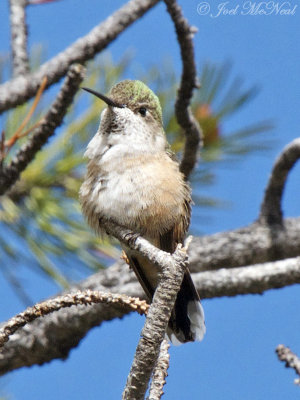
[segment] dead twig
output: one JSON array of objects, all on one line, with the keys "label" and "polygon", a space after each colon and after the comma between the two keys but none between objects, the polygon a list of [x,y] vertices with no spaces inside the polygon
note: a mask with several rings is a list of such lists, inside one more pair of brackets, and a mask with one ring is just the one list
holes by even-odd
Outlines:
[{"label": "dead twig", "polygon": [[278,355],[279,360],[285,362],[285,367],[288,368],[293,368],[298,376],[299,376],[299,378],[295,379],[294,382],[295,384],[300,385],[300,360],[298,356],[292,352],[289,348],[283,345],[278,345],[276,349],[277,357]]}]

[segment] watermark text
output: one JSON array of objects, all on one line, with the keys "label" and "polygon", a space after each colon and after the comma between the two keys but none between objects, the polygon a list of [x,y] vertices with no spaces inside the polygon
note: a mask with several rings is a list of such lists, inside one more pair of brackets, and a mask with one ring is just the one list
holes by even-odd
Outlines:
[{"label": "watermark text", "polygon": [[202,16],[208,16],[212,18],[217,18],[223,16],[234,16],[238,15],[247,16],[267,16],[271,15],[284,16],[291,16],[295,15],[298,5],[293,4],[288,1],[278,2],[274,1],[256,2],[247,0],[242,3],[233,5],[230,1],[228,1],[217,3],[200,2],[197,6],[197,13]]}]

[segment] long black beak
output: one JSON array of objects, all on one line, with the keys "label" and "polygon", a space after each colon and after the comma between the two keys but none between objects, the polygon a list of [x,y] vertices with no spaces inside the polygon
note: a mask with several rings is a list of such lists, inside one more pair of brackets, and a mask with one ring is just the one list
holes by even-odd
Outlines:
[{"label": "long black beak", "polygon": [[116,102],[115,102],[111,99],[106,96],[91,89],[84,87],[82,87],[82,89],[94,95],[102,100],[109,106],[120,108],[124,108],[127,107],[123,104],[120,104]]}]

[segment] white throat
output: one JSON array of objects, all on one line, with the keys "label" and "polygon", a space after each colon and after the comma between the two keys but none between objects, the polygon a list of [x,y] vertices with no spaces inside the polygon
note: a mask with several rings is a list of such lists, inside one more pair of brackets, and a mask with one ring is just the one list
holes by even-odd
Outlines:
[{"label": "white throat", "polygon": [[119,153],[119,157],[125,154],[142,154],[157,153],[165,151],[167,143],[165,135],[162,127],[151,124],[150,126],[137,115],[127,108],[105,108],[102,113],[99,127],[97,132],[88,145],[85,154],[87,158],[92,159],[96,158],[98,160],[108,152],[115,155]]}]

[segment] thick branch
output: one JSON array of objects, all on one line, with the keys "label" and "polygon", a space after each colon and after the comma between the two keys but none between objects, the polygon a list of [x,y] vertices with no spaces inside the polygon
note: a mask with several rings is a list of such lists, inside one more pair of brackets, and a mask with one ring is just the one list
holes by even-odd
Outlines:
[{"label": "thick branch", "polygon": [[79,39],[62,52],[41,66],[39,70],[29,75],[16,78],[0,86],[0,113],[23,103],[27,100],[34,96],[38,88],[43,77],[47,77],[48,87],[60,80],[66,73],[70,65],[77,62],[82,63],[93,58],[98,53],[102,50],[130,25],[146,13],[151,8],[158,3],[159,0],[131,0],[85,36]]},{"label": "thick branch", "polygon": [[13,71],[14,77],[21,76],[25,75],[29,73],[29,62],[27,50],[27,36],[26,15],[25,11],[27,0],[10,0],[10,16],[11,38],[11,42],[13,62]]},{"label": "thick branch", "polygon": [[260,212],[260,221],[270,224],[282,224],[282,212],[281,207],[282,197],[288,174],[300,157],[300,138],[297,138],[287,145],[277,159],[273,167],[265,193]]},{"label": "thick branch", "polygon": [[244,294],[261,294],[268,290],[282,288],[293,284],[300,283],[300,257],[282,260],[280,261],[254,265],[247,267],[242,267],[231,269],[222,269],[214,271],[207,271],[191,275],[201,298],[211,298],[227,296],[234,296]]},{"label": "thick branch", "polygon": [[150,378],[158,358],[161,344],[164,339],[166,330],[177,295],[180,288],[187,262],[187,258],[184,249],[178,248],[172,256],[173,263],[161,269],[162,273],[147,315],[146,321],[141,334],[141,338],[138,344],[130,372],[122,398],[125,400],[140,400],[144,399]]},{"label": "thick branch", "polygon": [[189,248],[189,268],[192,272],[196,272],[213,269],[238,267],[299,256],[300,254],[300,218],[291,218],[283,220],[282,225],[274,225],[270,226],[258,223],[254,223],[246,227],[230,231],[194,238]]},{"label": "thick branch", "polygon": [[165,0],[168,11],[174,23],[178,42],[180,46],[181,56],[183,67],[180,86],[177,97],[175,107],[175,111],[178,122],[185,134],[186,139],[183,156],[180,167],[181,172],[188,178],[196,163],[199,145],[202,141],[202,131],[197,121],[192,114],[190,107],[190,103],[192,98],[194,88],[200,87],[197,81],[193,39],[196,29],[190,26],[188,22],[184,17],[182,13],[181,7],[177,4],[175,0]]},{"label": "thick branch", "polygon": [[[295,354],[287,347],[283,345],[279,345],[276,349],[277,357],[278,355],[279,360],[285,362],[285,366],[288,368],[293,368],[298,376],[300,377],[300,361],[299,357]],[[295,379],[294,383],[298,385],[300,385],[300,378],[296,379]]]},{"label": "thick branch", "polygon": [[39,126],[35,128],[31,137],[19,151],[9,165],[5,166],[0,172],[0,195],[4,194],[17,180],[19,178],[20,174],[33,159],[37,153],[54,133],[56,128],[60,126],[67,111],[72,102],[81,82],[82,82],[84,75],[84,70],[83,66],[77,64],[70,67],[64,83],[57,97],[53,103],[50,109]]}]

